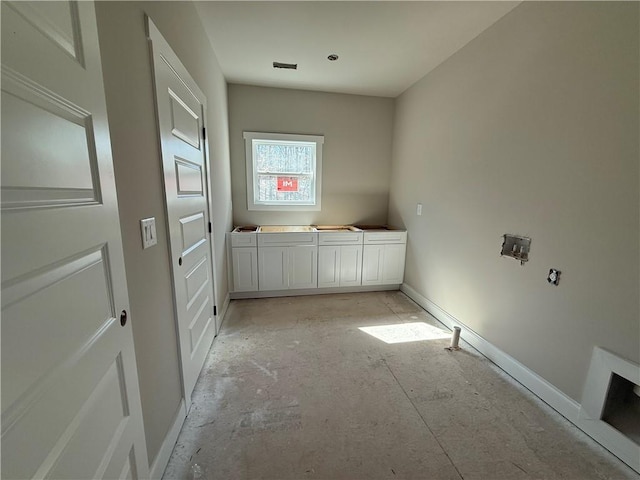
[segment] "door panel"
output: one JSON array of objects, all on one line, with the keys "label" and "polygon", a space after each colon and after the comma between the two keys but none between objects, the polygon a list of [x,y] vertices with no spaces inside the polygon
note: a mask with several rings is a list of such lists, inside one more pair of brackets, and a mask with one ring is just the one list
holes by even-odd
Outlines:
[{"label": "door panel", "polygon": [[234,285],[234,291],[238,292],[245,291],[257,291],[258,287],[257,248],[232,248],[233,273]]},{"label": "door panel", "polygon": [[383,277],[383,282],[386,284],[401,284],[403,280],[406,244],[390,244],[385,246],[384,254]]},{"label": "door panel", "polygon": [[258,249],[258,259],[259,265],[258,269],[259,281],[259,290],[262,291],[288,289],[288,278],[289,260],[288,251],[289,247],[262,247]]},{"label": "door panel", "polygon": [[10,207],[49,206],[97,203],[100,198],[96,148],[91,115],[70,101],[47,90],[6,65],[2,72],[2,151],[5,158],[20,158],[20,162],[4,162],[2,166],[2,200],[5,209]]},{"label": "door panel", "polygon": [[181,243],[181,253],[183,257],[194,251],[198,247],[207,241],[207,237],[205,223],[205,211],[200,211],[186,217],[177,219],[180,224],[182,245]]},{"label": "door panel", "polygon": [[340,284],[340,280],[341,246],[320,246],[318,249],[318,287],[338,287]]},{"label": "door panel", "polygon": [[206,258],[203,258],[193,269],[186,274],[187,296],[187,308],[190,308],[199,297],[202,292],[207,289],[210,280],[209,277],[209,273],[206,262]]},{"label": "door panel", "polygon": [[340,286],[354,286],[361,285],[362,263],[362,254],[363,248],[360,244],[359,246],[341,246],[340,265]]},{"label": "door panel", "polygon": [[[3,316],[2,333],[7,341],[2,360],[14,365],[21,365],[20,369],[3,372],[2,405],[9,405],[29,395],[29,389],[35,385],[39,379],[48,376],[52,366],[62,364],[72,351],[78,351],[102,327],[104,322],[116,317],[111,300],[113,294],[107,282],[108,274],[104,260],[105,252],[101,250],[60,262],[3,288]],[[83,302],[71,309],[64,300],[76,297],[91,298],[92,302]],[[57,318],[58,322],[43,322],[43,318]],[[28,349],[14,348],[14,345],[30,345]],[[65,336],[60,336],[60,328],[65,330]],[[31,350],[36,350],[39,354],[35,357]],[[51,342],[51,338],[56,338],[56,342]]]},{"label": "door panel", "polygon": [[210,221],[209,214],[208,172],[206,151],[203,133],[203,120],[206,107],[206,99],[178,58],[152,22],[147,20],[152,49],[159,136],[161,143],[165,198],[168,221],[171,261],[185,402],[190,405],[192,392],[216,331],[213,309],[215,304],[213,284],[212,248],[208,226]]},{"label": "door panel", "polygon": [[[200,134],[201,126],[199,114],[193,111],[187,104],[187,102],[192,103],[191,107],[195,107],[199,111],[199,105],[191,99],[191,96],[185,87],[181,84],[177,84],[172,88],[168,88],[171,122],[171,132],[176,138],[180,139],[196,149],[200,151]],[[174,89],[180,89],[181,93],[176,93]]]},{"label": "door panel", "polygon": [[383,283],[382,277],[382,273],[384,253],[384,245],[364,245],[363,255],[362,278],[362,285],[375,285]]},{"label": "door panel", "polygon": [[2,478],[147,478],[148,468],[130,320],[121,325],[120,312],[129,309],[94,8],[91,2],[2,2],[2,268]]},{"label": "door panel", "polygon": [[204,190],[202,182],[204,175],[202,171],[202,166],[177,157],[175,157],[177,192],[178,196],[201,196],[204,194]]},{"label": "door panel", "polygon": [[12,2],[12,8],[41,33],[81,64],[83,64],[80,24],[77,3],[72,1],[40,2],[23,2]]},{"label": "door panel", "polygon": [[296,246],[294,247],[289,247],[289,279],[288,286],[290,289],[303,288],[316,288],[318,279],[317,274],[317,246]]}]

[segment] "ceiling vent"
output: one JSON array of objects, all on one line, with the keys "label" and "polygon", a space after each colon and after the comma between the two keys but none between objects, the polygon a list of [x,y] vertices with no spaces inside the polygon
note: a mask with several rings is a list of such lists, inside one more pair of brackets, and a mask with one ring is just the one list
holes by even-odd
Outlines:
[{"label": "ceiling vent", "polygon": [[278,62],[273,62],[273,68],[284,69],[288,69],[297,70],[297,64],[282,63]]}]

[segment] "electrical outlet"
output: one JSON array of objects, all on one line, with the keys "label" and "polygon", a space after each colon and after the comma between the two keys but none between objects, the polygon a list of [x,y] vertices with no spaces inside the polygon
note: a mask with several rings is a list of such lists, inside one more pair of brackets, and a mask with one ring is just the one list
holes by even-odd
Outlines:
[{"label": "electrical outlet", "polygon": [[417,204],[416,213],[419,216],[423,215],[422,214],[422,204],[420,203]]},{"label": "electrical outlet", "polygon": [[142,241],[143,249],[148,248],[157,244],[156,226],[155,221],[155,217],[149,217],[151,218],[141,219],[140,221]]},{"label": "electrical outlet", "polygon": [[559,270],[551,268],[549,271],[548,275],[547,280],[550,284],[557,286],[559,284],[559,280],[561,272]]}]

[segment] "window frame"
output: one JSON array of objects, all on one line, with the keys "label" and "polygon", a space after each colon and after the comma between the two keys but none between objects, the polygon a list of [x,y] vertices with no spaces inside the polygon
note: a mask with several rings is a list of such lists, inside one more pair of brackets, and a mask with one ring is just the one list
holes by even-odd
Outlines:
[{"label": "window frame", "polygon": [[[252,211],[317,211],[321,210],[322,177],[322,160],[324,137],[323,135],[308,135],[281,133],[253,132],[244,131],[243,136],[245,143],[246,177],[247,201],[247,210]],[[288,142],[302,142],[315,143],[316,150],[315,155],[314,189],[315,203],[302,204],[290,203],[286,203],[282,201],[268,202],[261,202],[255,203],[257,183],[256,181],[253,140],[277,141]]]}]

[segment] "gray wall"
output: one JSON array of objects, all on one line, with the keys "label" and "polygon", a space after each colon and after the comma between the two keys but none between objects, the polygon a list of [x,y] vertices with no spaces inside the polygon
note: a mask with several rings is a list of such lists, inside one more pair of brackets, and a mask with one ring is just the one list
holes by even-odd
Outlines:
[{"label": "gray wall", "polygon": [[[384,98],[237,85],[229,85],[229,121],[233,202],[233,220],[235,225],[250,224],[301,224],[387,222],[392,125],[393,121],[393,99]],[[279,133],[324,134],[321,211],[297,212],[247,211],[245,149],[242,131],[255,131]]]},{"label": "gray wall", "polygon": [[[179,407],[181,393],[177,345],[174,320],[168,248],[162,190],[163,180],[156,126],[150,53],[145,32],[144,12],[148,13],[205,94],[208,101],[208,138],[211,158],[216,281],[216,295],[219,306],[228,293],[223,234],[231,227],[231,208],[226,85],[212,48],[205,34],[193,4],[185,2],[97,2],[96,6],[117,187],[134,337],[139,375],[146,438],[150,463],[155,458]],[[155,215],[157,221],[158,245],[144,251],[141,247],[139,219]]]},{"label": "gray wall", "polygon": [[[639,3],[525,2],[397,98],[389,220],[409,228],[406,283],[574,399],[580,401],[593,346],[599,345],[635,362],[640,361],[639,262]],[[532,237],[530,262],[522,266],[514,260],[498,256],[504,232]],[[550,286],[545,279],[551,266],[563,271],[559,287]],[[418,201],[424,204],[423,216],[415,216]]]}]

